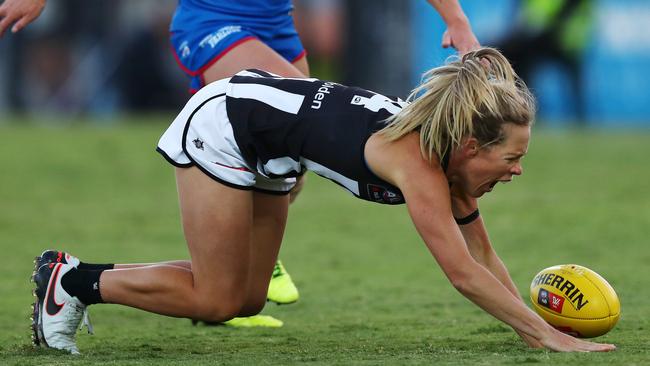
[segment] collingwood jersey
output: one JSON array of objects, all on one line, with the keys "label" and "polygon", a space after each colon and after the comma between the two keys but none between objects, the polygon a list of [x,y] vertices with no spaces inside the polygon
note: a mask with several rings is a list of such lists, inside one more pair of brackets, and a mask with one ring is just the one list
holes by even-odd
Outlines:
[{"label": "collingwood jersey", "polygon": [[314,79],[296,79],[282,78],[257,70],[245,70],[232,77],[226,89],[226,110],[233,129],[235,139],[247,163],[262,173],[273,178],[297,176],[303,174],[306,169],[331,180],[345,188],[359,198],[385,204],[404,204],[404,198],[398,188],[384,181],[372,173],[367,166],[364,157],[364,146],[371,134],[383,128],[388,117],[400,111],[404,103],[367,90]]}]

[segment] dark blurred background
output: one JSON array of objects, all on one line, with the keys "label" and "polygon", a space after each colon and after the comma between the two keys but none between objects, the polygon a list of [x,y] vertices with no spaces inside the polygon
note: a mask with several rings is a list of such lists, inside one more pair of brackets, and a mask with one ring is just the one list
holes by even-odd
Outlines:
[{"label": "dark blurred background", "polygon": [[[176,65],[169,47],[168,25],[176,3],[171,0],[106,1],[92,0],[50,0],[40,18],[18,34],[8,34],[0,40],[0,124],[11,116],[72,118],[85,117],[97,123],[112,123],[125,113],[176,112],[188,98],[188,80]],[[552,126],[650,127],[650,2],[643,0],[523,0],[461,1],[480,43],[502,49],[538,97],[540,123]],[[425,0],[294,0],[296,25],[307,50],[312,76],[360,86],[389,95],[405,97],[427,69],[441,64],[455,52],[439,47],[445,24]]]}]

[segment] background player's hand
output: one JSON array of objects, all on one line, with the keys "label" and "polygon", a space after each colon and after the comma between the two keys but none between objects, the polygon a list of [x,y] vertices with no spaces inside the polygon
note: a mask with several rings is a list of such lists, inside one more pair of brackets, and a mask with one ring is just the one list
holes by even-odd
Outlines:
[{"label": "background player's hand", "polygon": [[480,47],[480,44],[473,32],[468,22],[455,22],[457,23],[450,24],[447,29],[443,34],[442,39],[442,47],[445,48],[452,47],[456,49],[461,56],[468,52],[476,49]]},{"label": "background player's hand", "polygon": [[0,6],[0,37],[2,37],[7,29],[13,24],[11,30],[13,34],[19,31],[35,19],[40,15],[45,5],[45,0],[5,0]]},{"label": "background player's hand", "polygon": [[549,333],[539,341],[547,348],[554,351],[565,352],[604,352],[616,350],[616,346],[612,344],[604,344],[592,342],[576,338],[556,330],[549,326]]}]

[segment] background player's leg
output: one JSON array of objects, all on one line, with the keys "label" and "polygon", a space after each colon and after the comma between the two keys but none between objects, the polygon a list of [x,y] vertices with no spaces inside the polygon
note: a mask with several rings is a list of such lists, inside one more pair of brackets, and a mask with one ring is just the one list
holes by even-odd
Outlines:
[{"label": "background player's leg", "polygon": [[206,83],[229,77],[242,70],[252,68],[261,69],[285,77],[294,77],[298,78],[308,76],[308,71],[307,62],[305,57],[297,60],[294,66],[268,46],[259,40],[255,39],[251,39],[240,44],[230,50],[204,72],[203,76]]},{"label": "background player's leg", "polygon": [[[292,64],[264,43],[257,39],[251,39],[236,46],[223,56],[206,70],[203,74],[204,82],[208,83],[231,76],[244,69],[253,68],[261,69],[281,76],[301,78],[310,76],[306,57],[302,57]],[[271,290],[267,294],[269,300],[280,303],[296,301],[298,297],[298,291],[288,275],[272,278]],[[304,185],[304,176],[301,176],[290,194],[290,201],[294,201]]]},{"label": "background player's leg", "polygon": [[294,67],[296,67],[305,77],[309,77],[310,76],[310,72],[308,64],[307,58],[308,57],[304,56],[297,60],[292,63]]}]

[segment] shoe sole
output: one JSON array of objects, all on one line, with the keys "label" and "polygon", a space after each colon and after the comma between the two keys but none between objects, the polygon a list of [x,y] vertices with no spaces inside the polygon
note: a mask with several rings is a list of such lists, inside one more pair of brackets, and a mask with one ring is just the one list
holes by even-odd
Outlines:
[{"label": "shoe sole", "polygon": [[192,326],[198,326],[201,324],[203,324],[205,326],[210,326],[208,327],[217,326],[224,326],[226,325],[222,322],[201,321],[193,319],[191,320]]},{"label": "shoe sole", "polygon": [[290,305],[295,303],[299,300],[297,299],[293,301],[287,302],[281,302],[267,298],[267,303],[269,302],[273,303],[277,305]]},{"label": "shoe sole", "polygon": [[[35,298],[32,304],[31,324],[32,334],[31,338],[34,345],[37,346],[49,347],[43,335],[41,312],[47,286],[47,282],[43,283],[43,281],[38,274],[38,265],[42,257],[38,256],[34,258],[34,264],[35,268],[30,279],[36,285],[32,291],[32,294]],[[45,286],[41,285],[45,284]]]}]

